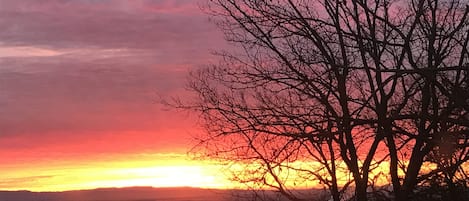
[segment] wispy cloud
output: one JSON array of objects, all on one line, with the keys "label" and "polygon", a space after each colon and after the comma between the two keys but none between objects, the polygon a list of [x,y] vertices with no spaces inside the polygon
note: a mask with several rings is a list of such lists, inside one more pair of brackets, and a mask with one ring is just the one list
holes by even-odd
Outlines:
[{"label": "wispy cloud", "polygon": [[2,180],[0,182],[0,189],[8,189],[12,187],[13,186],[37,186],[37,183],[40,183],[40,181],[46,179],[50,179],[54,177],[54,175],[45,175],[43,176],[30,176],[24,177],[6,178],[2,178]]}]

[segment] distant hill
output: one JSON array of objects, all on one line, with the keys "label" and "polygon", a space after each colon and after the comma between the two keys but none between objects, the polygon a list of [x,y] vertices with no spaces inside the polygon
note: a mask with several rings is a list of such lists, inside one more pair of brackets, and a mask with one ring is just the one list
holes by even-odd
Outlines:
[{"label": "distant hill", "polygon": [[[171,188],[136,187],[128,187],[126,188],[104,188],[89,190],[82,190],[59,192],[41,192],[19,191],[0,191],[0,201],[238,201],[253,200],[254,195],[251,191],[237,190],[223,190],[205,189],[185,187]],[[280,201],[286,200],[273,191],[267,191],[262,194]],[[324,192],[321,190],[308,190],[308,194],[311,196],[315,195],[316,196]]]},{"label": "distant hill", "polygon": [[141,187],[130,187],[126,188],[103,188],[91,190],[83,190],[59,192],[41,192],[19,191],[0,191],[0,201],[166,201],[226,201],[230,200],[230,192],[222,190],[203,189],[195,188],[163,188]]}]

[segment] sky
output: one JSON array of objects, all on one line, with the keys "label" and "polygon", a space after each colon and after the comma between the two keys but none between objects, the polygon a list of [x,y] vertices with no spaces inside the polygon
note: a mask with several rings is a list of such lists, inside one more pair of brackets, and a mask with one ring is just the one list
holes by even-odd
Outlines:
[{"label": "sky", "polygon": [[[189,70],[203,66],[217,59],[210,52],[227,47],[219,30],[209,21],[208,17],[200,8],[201,2],[194,0],[48,0],[34,1],[0,0],[0,173],[0,189],[16,190],[21,189],[39,191],[79,189],[101,187],[148,185],[159,186],[181,186],[220,187],[224,183],[213,169],[214,165],[207,162],[190,161],[186,153],[193,144],[191,136],[198,132],[195,116],[159,105],[159,99],[176,96],[185,97],[184,83]],[[200,182],[191,183],[189,177]]]}]

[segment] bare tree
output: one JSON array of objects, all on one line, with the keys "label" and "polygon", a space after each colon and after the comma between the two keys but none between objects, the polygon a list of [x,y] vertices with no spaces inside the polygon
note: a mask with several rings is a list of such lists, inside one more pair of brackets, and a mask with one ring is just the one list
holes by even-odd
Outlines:
[{"label": "bare tree", "polygon": [[[469,9],[468,2],[463,0],[311,0],[264,1],[255,0],[211,0],[205,8],[238,51],[220,53],[221,63],[191,73],[189,89],[197,94],[195,100],[180,103],[179,107],[194,110],[199,113],[206,131],[198,145],[211,157],[227,161],[242,174],[235,179],[250,185],[261,185],[276,189],[290,200],[300,200],[305,197],[290,189],[316,181],[328,188],[334,201],[348,199],[344,192],[353,187],[353,199],[363,201],[368,199],[368,190],[378,176],[389,179],[395,199],[404,201],[411,199],[416,186],[430,179],[430,175],[451,173],[448,178],[456,178],[455,170],[463,168],[468,159],[469,119]],[[422,165],[434,163],[437,156],[451,161],[425,172]],[[375,174],[383,165],[387,167],[386,173]],[[444,155],[444,149],[452,150]]]}]

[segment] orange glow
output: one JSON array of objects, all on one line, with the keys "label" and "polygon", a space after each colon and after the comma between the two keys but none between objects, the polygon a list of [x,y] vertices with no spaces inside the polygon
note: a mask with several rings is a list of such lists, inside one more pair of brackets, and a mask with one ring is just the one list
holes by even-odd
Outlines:
[{"label": "orange glow", "polygon": [[[331,180],[329,174],[323,167],[322,163],[311,161],[296,161],[288,163],[288,167],[293,168],[287,170],[285,163],[283,168],[274,168],[273,172],[275,173],[278,178],[282,181],[282,185],[289,188],[294,189],[322,188],[324,184],[321,184],[309,171],[313,171],[324,178]],[[380,186],[389,185],[391,182],[389,171],[389,162],[385,161],[373,167],[369,174],[369,178],[375,186]],[[237,177],[243,179],[248,180],[262,176],[256,175],[256,169],[258,170],[264,168],[257,165],[250,164],[248,168],[241,165],[234,165],[227,171],[235,172]],[[336,163],[339,164],[336,168],[337,172],[336,173],[338,185],[343,186],[353,180],[353,177],[344,163]],[[267,174],[264,181],[275,186],[277,185],[273,177]],[[265,188],[270,188],[265,186],[247,182],[250,187]],[[399,173],[402,177],[405,174],[400,170]],[[295,170],[309,170],[305,172]],[[232,184],[229,186],[235,186],[237,185]],[[245,186],[237,186],[242,188]],[[262,170],[261,172],[258,174],[262,174]]]}]

